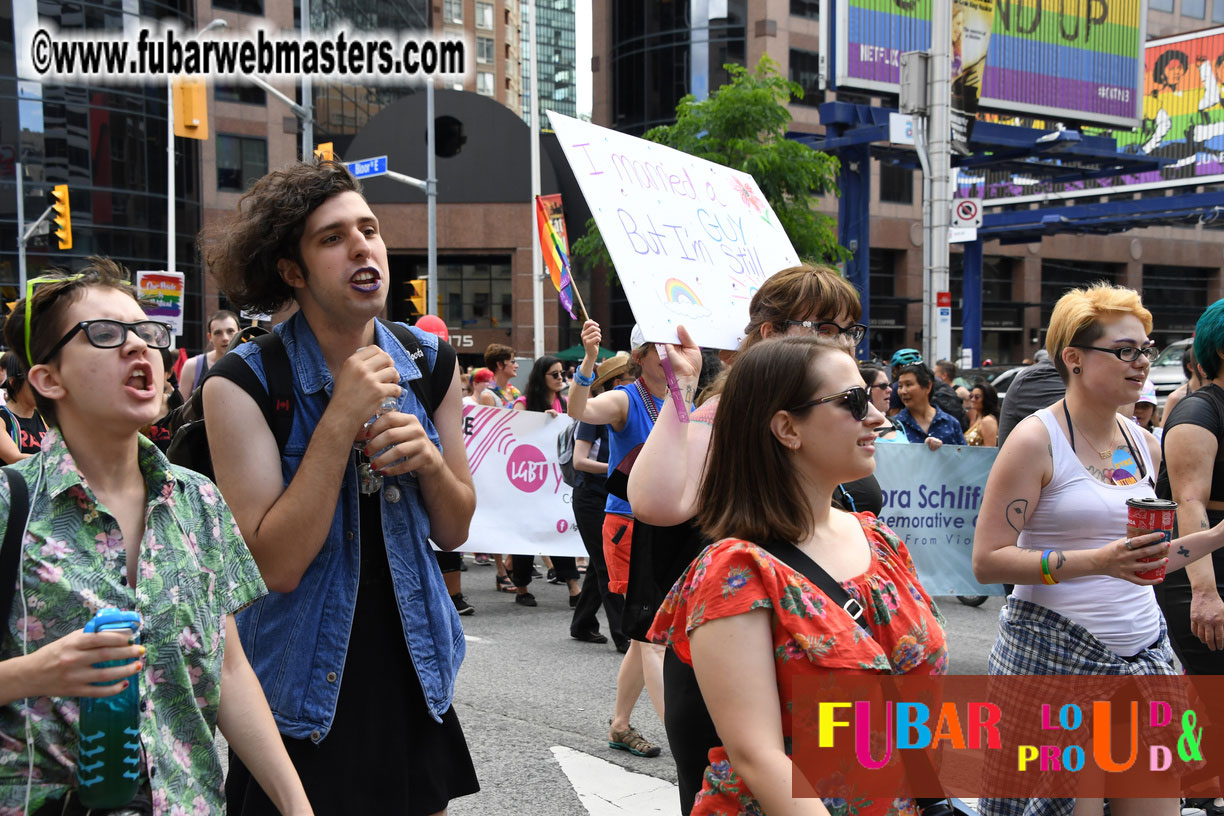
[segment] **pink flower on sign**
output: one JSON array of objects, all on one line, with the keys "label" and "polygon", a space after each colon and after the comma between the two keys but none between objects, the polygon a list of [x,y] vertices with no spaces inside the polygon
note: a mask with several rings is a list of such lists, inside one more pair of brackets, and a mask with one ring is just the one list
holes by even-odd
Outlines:
[{"label": "pink flower on sign", "polygon": [[37,568],[36,572],[41,580],[45,583],[58,583],[63,576],[63,569],[57,566],[44,563]]},{"label": "pink flower on sign", "polygon": [[98,542],[95,546],[97,552],[105,558],[114,557],[123,547],[121,536],[121,532],[117,527],[109,531],[97,534],[94,539]]},{"label": "pink flower on sign", "polygon": [[738,179],[733,179],[733,189],[736,195],[740,198],[741,202],[751,207],[758,213],[762,212],[763,203],[751,186],[743,183]]},{"label": "pink flower on sign", "polygon": [[68,555],[72,551],[66,540],[58,540],[48,537],[41,548],[39,553],[45,558],[62,558]]},{"label": "pink flower on sign", "polygon": [[178,642],[181,648],[185,650],[199,650],[201,643],[200,637],[188,627],[185,627],[178,636]]}]

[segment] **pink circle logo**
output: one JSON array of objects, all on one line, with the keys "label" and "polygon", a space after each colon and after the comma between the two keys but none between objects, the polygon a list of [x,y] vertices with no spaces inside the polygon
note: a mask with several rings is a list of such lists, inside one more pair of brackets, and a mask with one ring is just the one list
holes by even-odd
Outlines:
[{"label": "pink circle logo", "polygon": [[559,533],[566,533],[569,527],[569,523],[566,519],[561,519],[557,521],[556,528]]},{"label": "pink circle logo", "polygon": [[520,445],[511,453],[507,465],[507,475],[512,484],[521,491],[528,493],[535,492],[546,483],[550,467],[544,454],[533,445]]}]

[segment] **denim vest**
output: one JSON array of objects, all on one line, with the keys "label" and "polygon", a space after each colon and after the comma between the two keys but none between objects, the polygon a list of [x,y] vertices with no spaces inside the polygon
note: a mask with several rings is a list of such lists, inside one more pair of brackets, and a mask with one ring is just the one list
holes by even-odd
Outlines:
[{"label": "denim vest", "polygon": [[[355,459],[347,467],[326,541],[292,593],[269,593],[235,618],[244,649],[261,683],[280,732],[292,738],[321,741],[332,727],[357,597],[361,546]],[[451,705],[456,675],[466,649],[464,633],[428,541],[431,526],[415,475],[386,476],[381,505],[382,528],[405,640],[431,714],[437,722]],[[293,366],[294,407],[293,427],[281,459],[284,485],[291,483],[330,397],[334,385],[317,340],[300,311],[277,328]],[[437,431],[409,384],[424,373],[390,331],[376,324],[376,343],[392,357],[403,390],[398,410],[416,415],[432,442],[441,448]],[[235,350],[266,386],[266,377],[257,344],[247,342]],[[436,336],[413,329],[431,370],[437,354]]]}]

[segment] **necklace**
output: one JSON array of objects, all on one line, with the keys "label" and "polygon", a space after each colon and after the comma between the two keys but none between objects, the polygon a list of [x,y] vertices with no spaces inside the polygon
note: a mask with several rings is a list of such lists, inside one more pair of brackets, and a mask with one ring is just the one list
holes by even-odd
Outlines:
[{"label": "necklace", "polygon": [[[1087,441],[1101,460],[1106,460],[1111,458],[1113,450],[1118,446],[1111,441],[1111,445],[1103,450],[1098,447],[1092,440],[1088,439],[1085,433],[1080,429],[1081,436]],[[1074,427],[1069,414],[1064,401],[1064,409],[1067,413],[1068,426]]]}]

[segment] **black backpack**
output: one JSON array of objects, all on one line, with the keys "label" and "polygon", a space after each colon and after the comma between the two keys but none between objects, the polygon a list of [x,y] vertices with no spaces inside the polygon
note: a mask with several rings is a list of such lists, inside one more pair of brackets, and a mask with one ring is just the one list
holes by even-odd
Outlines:
[{"label": "black backpack", "polygon": [[[273,331],[248,340],[259,346],[267,381],[265,390],[246,361],[226,353],[204,377],[220,376],[232,380],[255,398],[276,441],[278,450],[283,450],[292,429],[294,408],[291,365],[281,337]],[[214,479],[203,408],[201,385],[178,411],[173,426],[173,436],[166,454],[170,461]],[[426,375],[410,382],[412,390],[431,419],[449,387],[456,361],[455,352],[449,344],[439,338],[437,355],[432,370],[422,366]],[[396,337],[412,359],[419,362],[425,360],[425,354],[414,334],[402,324],[379,320]]]}]

